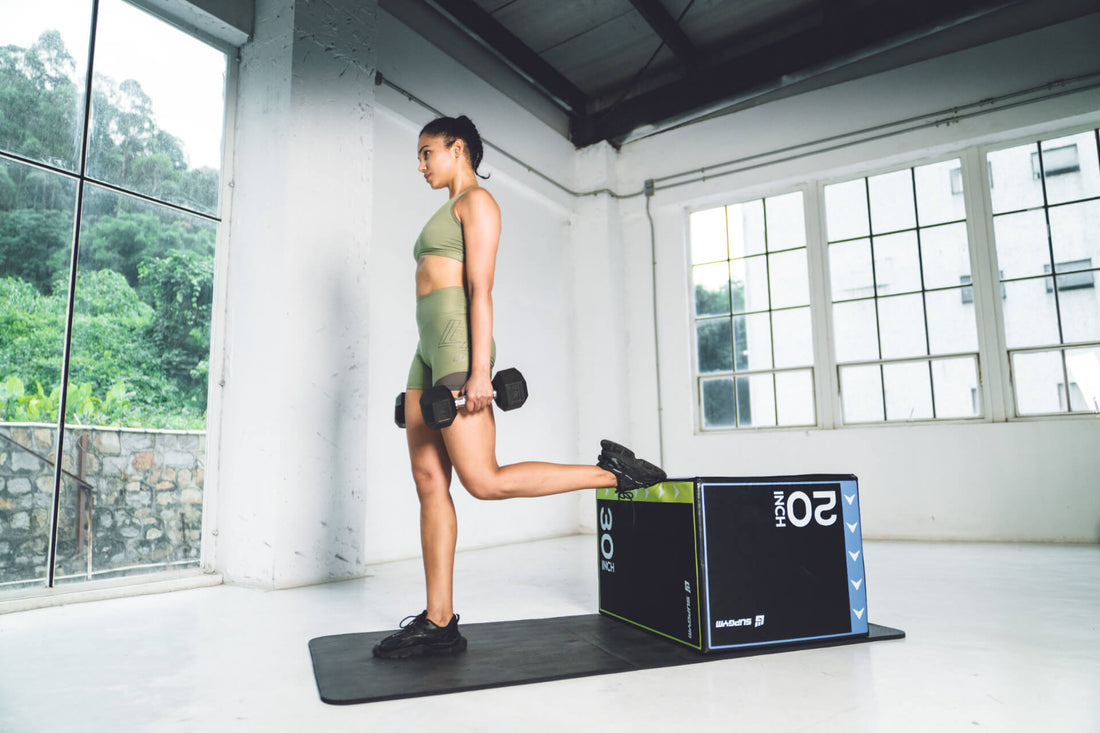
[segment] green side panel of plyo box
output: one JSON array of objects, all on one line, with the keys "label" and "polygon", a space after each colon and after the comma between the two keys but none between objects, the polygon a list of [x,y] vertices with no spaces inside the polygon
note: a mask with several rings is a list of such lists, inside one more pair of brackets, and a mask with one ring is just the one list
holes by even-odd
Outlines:
[{"label": "green side panel of plyo box", "polygon": [[856,477],[849,475],[813,475],[757,478],[709,478],[697,480],[700,542],[703,559],[704,624],[703,649],[708,651],[868,634],[866,599]]},{"label": "green side panel of plyo box", "polygon": [[690,481],[669,481],[634,493],[633,500],[619,499],[611,488],[597,491],[598,545],[600,612],[638,626],[701,651],[700,565],[698,551],[694,482]]}]

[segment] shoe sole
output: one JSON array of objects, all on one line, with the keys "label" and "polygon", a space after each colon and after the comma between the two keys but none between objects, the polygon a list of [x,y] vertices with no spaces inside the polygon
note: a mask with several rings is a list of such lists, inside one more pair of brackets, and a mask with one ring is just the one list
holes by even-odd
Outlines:
[{"label": "shoe sole", "polygon": [[465,637],[460,637],[455,643],[447,645],[433,645],[421,644],[400,648],[390,651],[372,650],[373,656],[383,659],[404,659],[425,656],[446,656],[463,652],[467,649],[468,643]]}]

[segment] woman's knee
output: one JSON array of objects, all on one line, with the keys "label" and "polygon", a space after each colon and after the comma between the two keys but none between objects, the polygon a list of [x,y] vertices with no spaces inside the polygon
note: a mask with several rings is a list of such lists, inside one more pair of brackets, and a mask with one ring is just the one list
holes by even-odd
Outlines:
[{"label": "woman's knee", "polygon": [[413,466],[412,475],[418,496],[422,500],[449,493],[450,487],[450,476],[437,468],[430,468]]},{"label": "woman's knee", "polygon": [[507,498],[507,493],[499,480],[498,473],[493,471],[480,471],[472,474],[459,473],[459,480],[470,495],[477,499],[489,501]]}]

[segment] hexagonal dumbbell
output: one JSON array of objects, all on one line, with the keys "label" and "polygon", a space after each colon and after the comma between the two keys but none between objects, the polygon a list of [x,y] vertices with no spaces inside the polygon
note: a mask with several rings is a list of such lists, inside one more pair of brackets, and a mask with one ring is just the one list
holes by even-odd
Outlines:
[{"label": "hexagonal dumbbell", "polygon": [[[427,425],[435,430],[449,426],[457,416],[458,409],[466,403],[465,396],[454,397],[449,389],[441,384],[424,391],[420,399],[421,412]],[[499,371],[492,381],[494,389],[494,400],[500,409],[507,411],[515,409],[523,405],[528,395],[526,380],[515,367]]]},{"label": "hexagonal dumbbell", "polygon": [[395,423],[398,427],[403,429],[406,427],[405,422],[405,392],[401,392],[397,397],[395,401]]}]

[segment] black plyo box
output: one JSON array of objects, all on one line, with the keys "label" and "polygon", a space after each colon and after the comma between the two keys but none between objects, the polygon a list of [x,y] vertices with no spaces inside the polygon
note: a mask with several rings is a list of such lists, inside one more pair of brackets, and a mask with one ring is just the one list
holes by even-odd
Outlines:
[{"label": "black plyo box", "polygon": [[857,478],[851,475],[804,475],[749,478],[702,478],[671,480],[634,493],[633,500],[618,499],[612,489],[598,491],[597,518],[600,612],[706,653],[752,646],[868,635],[868,621]]}]

